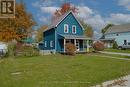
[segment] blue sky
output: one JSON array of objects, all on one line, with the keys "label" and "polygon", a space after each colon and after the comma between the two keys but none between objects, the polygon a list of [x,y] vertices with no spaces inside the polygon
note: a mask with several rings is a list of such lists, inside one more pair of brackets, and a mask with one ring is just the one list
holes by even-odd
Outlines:
[{"label": "blue sky", "polygon": [[118,24],[130,23],[130,0],[23,0],[23,1],[25,4],[28,11],[33,14],[33,16],[35,20],[38,24],[38,26],[46,24],[49,24],[51,20],[51,18],[56,9],[60,9],[60,7],[64,2],[70,3],[75,6],[79,9],[79,14],[76,16],[78,17],[84,20],[84,21],[92,26],[94,30],[95,37],[100,37],[101,35],[100,31],[105,25],[109,23]]}]

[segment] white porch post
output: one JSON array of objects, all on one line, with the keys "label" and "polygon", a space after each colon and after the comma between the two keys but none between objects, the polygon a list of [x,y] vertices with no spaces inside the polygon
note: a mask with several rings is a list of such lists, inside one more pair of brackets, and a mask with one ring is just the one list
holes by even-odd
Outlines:
[{"label": "white porch post", "polygon": [[84,50],[84,39],[83,41],[83,52]]},{"label": "white porch post", "polygon": [[88,48],[89,44],[89,40],[87,40],[87,52],[89,52],[89,46]]},{"label": "white porch post", "polygon": [[65,51],[66,39],[64,39],[64,54],[65,52]]},{"label": "white porch post", "polygon": [[[76,48],[76,39],[74,39],[74,44]],[[77,51],[77,48],[76,49]]]}]

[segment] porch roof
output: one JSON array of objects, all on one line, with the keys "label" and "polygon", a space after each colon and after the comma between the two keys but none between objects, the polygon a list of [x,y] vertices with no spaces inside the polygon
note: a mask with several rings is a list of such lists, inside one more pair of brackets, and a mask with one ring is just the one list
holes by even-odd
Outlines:
[{"label": "porch roof", "polygon": [[114,38],[107,38],[103,39],[99,39],[102,41],[114,41],[116,39]]},{"label": "porch roof", "polygon": [[93,39],[82,35],[65,35],[61,34],[59,35],[65,39],[78,39],[87,40],[91,40]]}]

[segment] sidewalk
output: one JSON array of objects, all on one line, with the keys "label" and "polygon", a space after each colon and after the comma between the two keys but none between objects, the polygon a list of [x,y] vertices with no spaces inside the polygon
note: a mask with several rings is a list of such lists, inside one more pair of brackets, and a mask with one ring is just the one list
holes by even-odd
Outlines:
[{"label": "sidewalk", "polygon": [[111,54],[115,54],[125,56],[130,56],[130,53],[123,53],[113,52],[101,51],[100,52],[100,53]]}]

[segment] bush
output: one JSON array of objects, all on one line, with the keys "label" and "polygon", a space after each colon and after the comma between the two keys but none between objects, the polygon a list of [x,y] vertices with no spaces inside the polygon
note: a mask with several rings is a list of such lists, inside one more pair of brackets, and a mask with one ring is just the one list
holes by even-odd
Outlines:
[{"label": "bush", "polygon": [[105,46],[104,48],[104,43],[100,41],[97,41],[93,43],[93,46],[94,50],[99,51],[100,51],[104,50]]},{"label": "bush", "polygon": [[8,45],[8,51],[6,55],[7,56],[15,56],[16,44],[15,42],[9,42]]},{"label": "bush", "polygon": [[67,55],[68,54],[69,55],[73,55],[74,57],[76,49],[76,48],[74,44],[72,43],[66,43],[65,47]]},{"label": "bush", "polygon": [[118,49],[118,45],[116,41],[113,43],[113,49]]}]

